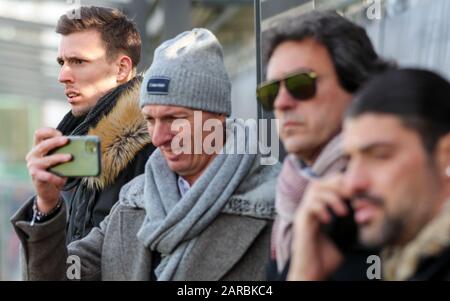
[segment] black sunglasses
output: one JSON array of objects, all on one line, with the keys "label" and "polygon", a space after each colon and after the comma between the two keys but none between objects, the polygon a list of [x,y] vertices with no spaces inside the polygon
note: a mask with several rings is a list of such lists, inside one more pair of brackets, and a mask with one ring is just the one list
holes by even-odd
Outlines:
[{"label": "black sunglasses", "polygon": [[259,85],[256,92],[257,98],[265,110],[271,111],[274,107],[273,108],[274,103],[279,91],[281,82],[284,82],[285,86],[287,90],[295,99],[300,101],[305,100],[311,99],[315,95],[316,91],[316,84],[317,74],[312,71],[301,71],[289,75],[281,79],[272,81],[265,82]]}]

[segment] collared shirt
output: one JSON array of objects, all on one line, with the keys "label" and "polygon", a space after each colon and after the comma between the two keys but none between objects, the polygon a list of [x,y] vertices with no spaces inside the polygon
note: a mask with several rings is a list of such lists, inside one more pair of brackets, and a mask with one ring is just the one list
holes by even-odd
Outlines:
[{"label": "collared shirt", "polygon": [[307,165],[304,161],[296,158],[294,161],[297,165],[299,169],[300,174],[301,174],[305,177],[310,179],[312,178],[316,178],[317,176],[313,170],[311,166]]},{"label": "collared shirt", "polygon": [[308,166],[305,164],[301,171],[311,178],[316,178],[317,176],[314,172],[312,168],[313,167]]},{"label": "collared shirt", "polygon": [[186,194],[191,187],[189,183],[184,179],[180,176],[178,176],[178,180],[177,182],[179,190],[180,193],[182,197]]}]

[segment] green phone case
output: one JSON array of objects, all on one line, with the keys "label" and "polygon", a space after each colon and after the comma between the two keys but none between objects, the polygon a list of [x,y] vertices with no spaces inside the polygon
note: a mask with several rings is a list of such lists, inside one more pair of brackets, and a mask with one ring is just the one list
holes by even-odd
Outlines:
[{"label": "green phone case", "polygon": [[68,177],[75,177],[96,176],[100,175],[101,170],[100,141],[97,136],[68,136],[69,140],[68,144],[49,153],[50,154],[62,153],[64,154],[72,154],[72,161],[60,164],[49,168],[49,171],[59,176]]}]

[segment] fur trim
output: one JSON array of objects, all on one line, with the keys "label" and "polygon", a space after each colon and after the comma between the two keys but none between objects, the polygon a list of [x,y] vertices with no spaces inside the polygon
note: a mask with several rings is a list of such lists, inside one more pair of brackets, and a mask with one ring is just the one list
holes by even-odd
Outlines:
[{"label": "fur trim", "polygon": [[412,277],[417,271],[422,260],[426,258],[437,256],[450,246],[450,199],[444,205],[440,214],[436,217],[421,230],[415,239],[402,248],[392,248],[383,250],[383,269],[384,279],[389,280],[406,280]]},{"label": "fur trim", "polygon": [[89,189],[97,189],[101,190],[110,185],[116,180],[119,174],[129,163],[141,149],[151,142],[147,129],[146,123],[139,106],[139,99],[140,81],[136,81],[136,83],[121,93],[115,106],[110,113],[102,118],[95,127],[89,130],[88,135],[95,135],[101,137],[102,165],[102,170],[100,176],[84,178],[83,181]]}]

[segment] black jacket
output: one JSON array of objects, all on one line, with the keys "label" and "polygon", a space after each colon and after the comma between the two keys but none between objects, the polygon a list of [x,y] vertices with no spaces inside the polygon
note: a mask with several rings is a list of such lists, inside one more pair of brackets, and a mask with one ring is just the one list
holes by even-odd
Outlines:
[{"label": "black jacket", "polygon": [[144,172],[145,163],[155,148],[152,144],[147,132],[146,122],[141,113],[139,105],[139,81],[134,81],[133,86],[119,93],[117,101],[112,109],[96,123],[94,127],[90,128],[87,134],[100,136],[101,141],[102,155],[102,171],[100,176],[96,177],[79,179],[71,190],[63,193],[69,212],[67,228],[67,243],[77,240],[87,235],[93,227],[96,227],[108,215],[110,210],[117,200],[122,186]]},{"label": "black jacket", "polygon": [[408,280],[417,281],[450,281],[450,247],[448,247],[438,255],[428,258],[422,260],[414,276],[413,276]]}]

